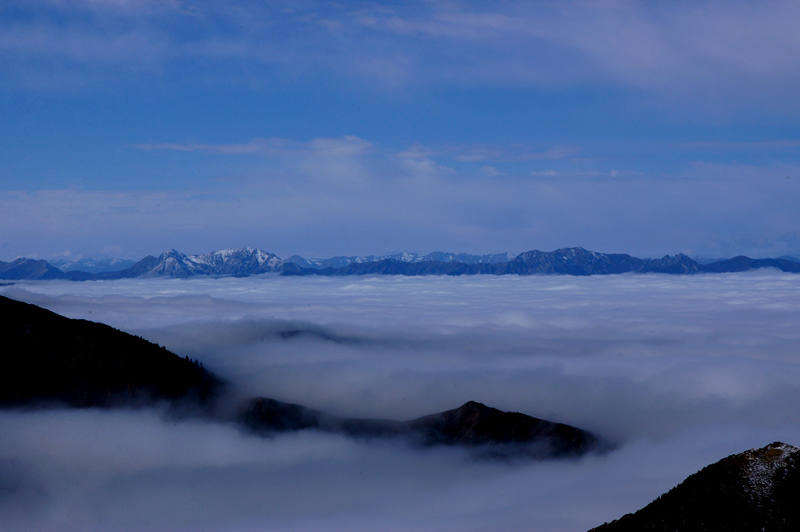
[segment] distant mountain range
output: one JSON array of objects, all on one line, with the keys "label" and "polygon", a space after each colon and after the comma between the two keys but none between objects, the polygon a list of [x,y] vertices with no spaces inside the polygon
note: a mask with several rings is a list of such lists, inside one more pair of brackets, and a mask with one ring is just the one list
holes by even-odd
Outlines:
[{"label": "distant mountain range", "polygon": [[329,268],[337,269],[356,264],[384,261],[388,260],[407,263],[436,262],[448,263],[455,262],[467,264],[497,264],[511,261],[516,256],[509,252],[496,254],[480,255],[474,255],[463,253],[458,254],[438,251],[425,255],[404,252],[396,254],[378,256],[374,255],[364,256],[338,256],[326,259],[306,259],[298,255],[291,256],[286,261],[291,262],[302,268],[324,269]]},{"label": "distant mountain range", "polygon": [[800,448],[776,441],[765,447],[730,456],[690,476],[682,483],[639,511],[591,530],[590,532],[644,532],[705,531],[750,532],[756,531],[785,532],[800,530]]},{"label": "distant mountain range", "polygon": [[509,253],[486,255],[476,255],[435,252],[424,256],[411,253],[382,256],[341,256],[328,259],[305,259],[296,255],[284,260],[263,250],[248,247],[218,251],[199,255],[187,255],[173,249],[165,251],[158,257],[150,256],[116,271],[107,271],[113,265],[126,266],[124,262],[83,261],[87,269],[76,269],[80,263],[62,264],[63,270],[44,260],[20,258],[10,262],[0,262],[0,279],[13,280],[58,279],[77,280],[94,280],[163,277],[226,276],[242,277],[261,274],[342,276],[355,275],[474,275],[481,274],[504,275],[562,274],[579,276],[630,273],[656,273],[679,274],[741,272],[764,268],[774,268],[785,272],[800,273],[800,261],[792,257],[769,259],[754,259],[744,256],[701,263],[683,254],[668,255],[658,259],[641,259],[625,254],[607,254],[585,250],[579,247],[559,249],[551,252],[532,250],[515,256]]}]

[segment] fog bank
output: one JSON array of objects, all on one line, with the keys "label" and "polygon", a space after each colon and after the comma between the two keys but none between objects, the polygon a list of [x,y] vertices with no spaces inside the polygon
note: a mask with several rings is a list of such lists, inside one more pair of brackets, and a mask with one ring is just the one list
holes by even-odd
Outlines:
[{"label": "fog bank", "polygon": [[776,440],[800,444],[800,368],[798,364],[800,276],[764,271],[754,273],[691,276],[635,275],[586,277],[535,276],[314,278],[174,279],[78,283],[57,282],[25,283],[0,288],[1,294],[36,304],[67,316],[103,322],[162,344],[180,355],[199,359],[246,394],[260,394],[346,415],[405,419],[452,408],[471,400],[589,429],[621,445],[615,452],[574,461],[514,464],[476,463],[457,450],[415,450],[398,443],[365,443],[338,436],[304,433],[263,440],[239,434],[233,427],[195,422],[164,422],[156,412],[57,411],[0,413],[0,528],[11,530],[522,530],[584,530],[644,505],[697,469],[726,455]]}]

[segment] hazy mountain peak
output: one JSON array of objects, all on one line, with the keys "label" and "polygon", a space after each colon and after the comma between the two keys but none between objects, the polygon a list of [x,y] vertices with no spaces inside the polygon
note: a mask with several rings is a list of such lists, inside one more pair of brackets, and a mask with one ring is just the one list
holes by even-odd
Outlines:
[{"label": "hazy mountain peak", "polygon": [[116,272],[124,270],[134,265],[137,262],[129,259],[110,258],[98,260],[90,258],[82,258],[84,259],[68,260],[63,259],[48,261],[54,266],[65,272],[74,271],[81,271],[91,273]]},{"label": "hazy mountain peak", "polygon": [[410,426],[424,435],[426,442],[430,444],[445,443],[473,446],[500,445],[514,446],[527,442],[536,441],[538,446],[537,452],[550,456],[565,454],[579,454],[598,447],[598,439],[592,434],[577,428],[559,423],[555,423],[516,412],[505,412],[474,401],[470,401],[457,408],[437,414],[422,417],[410,422]]}]

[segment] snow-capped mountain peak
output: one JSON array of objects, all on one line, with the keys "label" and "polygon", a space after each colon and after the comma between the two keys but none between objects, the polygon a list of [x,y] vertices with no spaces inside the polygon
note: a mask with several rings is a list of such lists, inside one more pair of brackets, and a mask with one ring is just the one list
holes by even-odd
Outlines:
[{"label": "snow-capped mountain peak", "polygon": [[221,250],[198,255],[186,255],[174,249],[166,250],[147,267],[147,272],[143,275],[152,276],[187,277],[197,275],[226,275],[243,276],[271,272],[279,269],[284,262],[275,255],[256,248],[247,247]]}]

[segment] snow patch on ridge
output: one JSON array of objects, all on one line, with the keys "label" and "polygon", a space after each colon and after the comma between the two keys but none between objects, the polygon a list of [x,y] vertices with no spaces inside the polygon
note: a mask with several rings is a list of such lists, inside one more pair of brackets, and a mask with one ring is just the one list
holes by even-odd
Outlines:
[{"label": "snow patch on ridge", "polygon": [[750,451],[748,455],[748,463],[745,470],[747,484],[746,488],[752,499],[762,500],[770,496],[773,490],[776,473],[786,468],[788,457],[800,451],[797,447],[780,442],[776,442],[762,449]]}]

